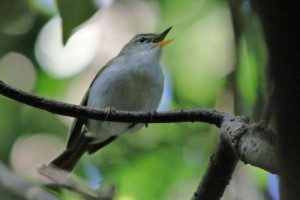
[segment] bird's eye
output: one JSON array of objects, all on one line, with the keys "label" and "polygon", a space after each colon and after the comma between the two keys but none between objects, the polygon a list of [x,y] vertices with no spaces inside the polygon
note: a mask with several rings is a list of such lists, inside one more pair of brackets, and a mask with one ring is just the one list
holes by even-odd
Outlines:
[{"label": "bird's eye", "polygon": [[142,37],[137,41],[140,43],[144,43],[146,40],[146,38]]}]

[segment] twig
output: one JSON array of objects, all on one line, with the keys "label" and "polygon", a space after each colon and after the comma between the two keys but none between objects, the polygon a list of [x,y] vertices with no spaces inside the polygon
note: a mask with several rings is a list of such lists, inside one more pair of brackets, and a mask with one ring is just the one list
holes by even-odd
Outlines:
[{"label": "twig", "polygon": [[114,191],[109,191],[109,193],[107,193],[103,194],[97,191],[93,190],[92,190],[85,184],[79,182],[75,180],[71,177],[69,172],[59,169],[51,165],[45,166],[47,165],[44,165],[38,169],[40,174],[49,178],[53,183],[52,185],[60,186],[61,187],[69,190],[73,192],[78,194],[87,200],[112,200],[114,193]]},{"label": "twig", "polygon": [[58,200],[58,198],[53,195],[52,194],[45,191],[41,188],[38,186],[31,183],[24,178],[16,174],[11,171],[1,163],[0,164],[0,185],[1,185],[5,188],[11,191],[18,196],[22,197],[22,199],[35,200]]},{"label": "twig", "polygon": [[208,123],[213,124],[219,127],[224,119],[232,116],[227,113],[214,110],[210,109],[196,109],[182,110],[163,112],[156,112],[149,116],[149,112],[139,112],[117,111],[112,112],[108,114],[107,113],[106,109],[95,109],[87,107],[71,104],[61,102],[37,96],[12,87],[0,81],[0,94],[17,101],[52,113],[67,116],[79,118],[85,118],[96,119],[106,121],[121,122],[144,123],[159,123],[182,122],[195,122],[195,121]]}]

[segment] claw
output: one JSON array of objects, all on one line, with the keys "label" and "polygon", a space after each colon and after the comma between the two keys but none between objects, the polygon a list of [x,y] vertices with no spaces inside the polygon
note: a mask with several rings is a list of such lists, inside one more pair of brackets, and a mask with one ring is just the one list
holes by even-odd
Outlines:
[{"label": "claw", "polygon": [[[148,112],[150,119],[151,120],[152,120],[154,115],[158,112],[154,109],[152,109]],[[148,128],[148,123],[145,123],[145,127]]]},{"label": "claw", "polygon": [[152,120],[154,115],[158,113],[157,112],[155,109],[151,109],[149,112],[150,118],[150,120]]},{"label": "claw", "polygon": [[104,119],[108,119],[108,118],[111,113],[115,113],[116,111],[116,109],[112,107],[109,107],[105,109],[106,114],[106,118]]}]

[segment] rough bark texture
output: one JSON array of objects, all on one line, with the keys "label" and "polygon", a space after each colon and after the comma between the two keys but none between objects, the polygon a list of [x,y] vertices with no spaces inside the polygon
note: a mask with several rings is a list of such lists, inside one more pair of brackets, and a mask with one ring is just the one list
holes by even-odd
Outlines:
[{"label": "rough bark texture", "polygon": [[275,107],[276,122],[278,137],[281,174],[280,179],[280,185],[281,199],[299,199],[300,193],[299,187],[300,183],[300,175],[299,171],[300,167],[300,127],[299,123],[300,119],[299,115],[300,111],[300,38],[299,39],[300,32],[299,9],[300,5],[299,1],[269,0],[262,1],[258,0],[252,0],[252,5],[260,16],[262,23],[269,55],[269,62],[271,77],[274,81]]}]

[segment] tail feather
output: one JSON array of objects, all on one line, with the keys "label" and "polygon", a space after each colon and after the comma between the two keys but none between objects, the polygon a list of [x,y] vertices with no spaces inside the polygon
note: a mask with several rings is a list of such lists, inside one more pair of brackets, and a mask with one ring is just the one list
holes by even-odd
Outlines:
[{"label": "tail feather", "polygon": [[60,169],[68,171],[72,171],[80,159],[88,149],[91,139],[86,137],[81,138],[83,139],[78,140],[78,143],[72,148],[67,149],[50,163],[50,165],[53,165]]},{"label": "tail feather", "polygon": [[92,154],[94,153],[100,149],[114,141],[117,137],[118,136],[113,136],[104,141],[100,143],[95,144],[91,143],[94,139],[90,137],[86,137],[83,133],[76,141],[76,143],[70,148],[67,147],[60,155],[53,160],[50,164],[62,170],[68,171],[70,172],[73,170],[77,163],[84,154],[86,152],[90,153],[88,154]]},{"label": "tail feather", "polygon": [[88,150],[87,149],[88,154],[92,154],[101,149],[112,142],[117,139],[117,136],[111,136],[111,137],[104,141],[100,143],[95,144],[91,144]]}]

